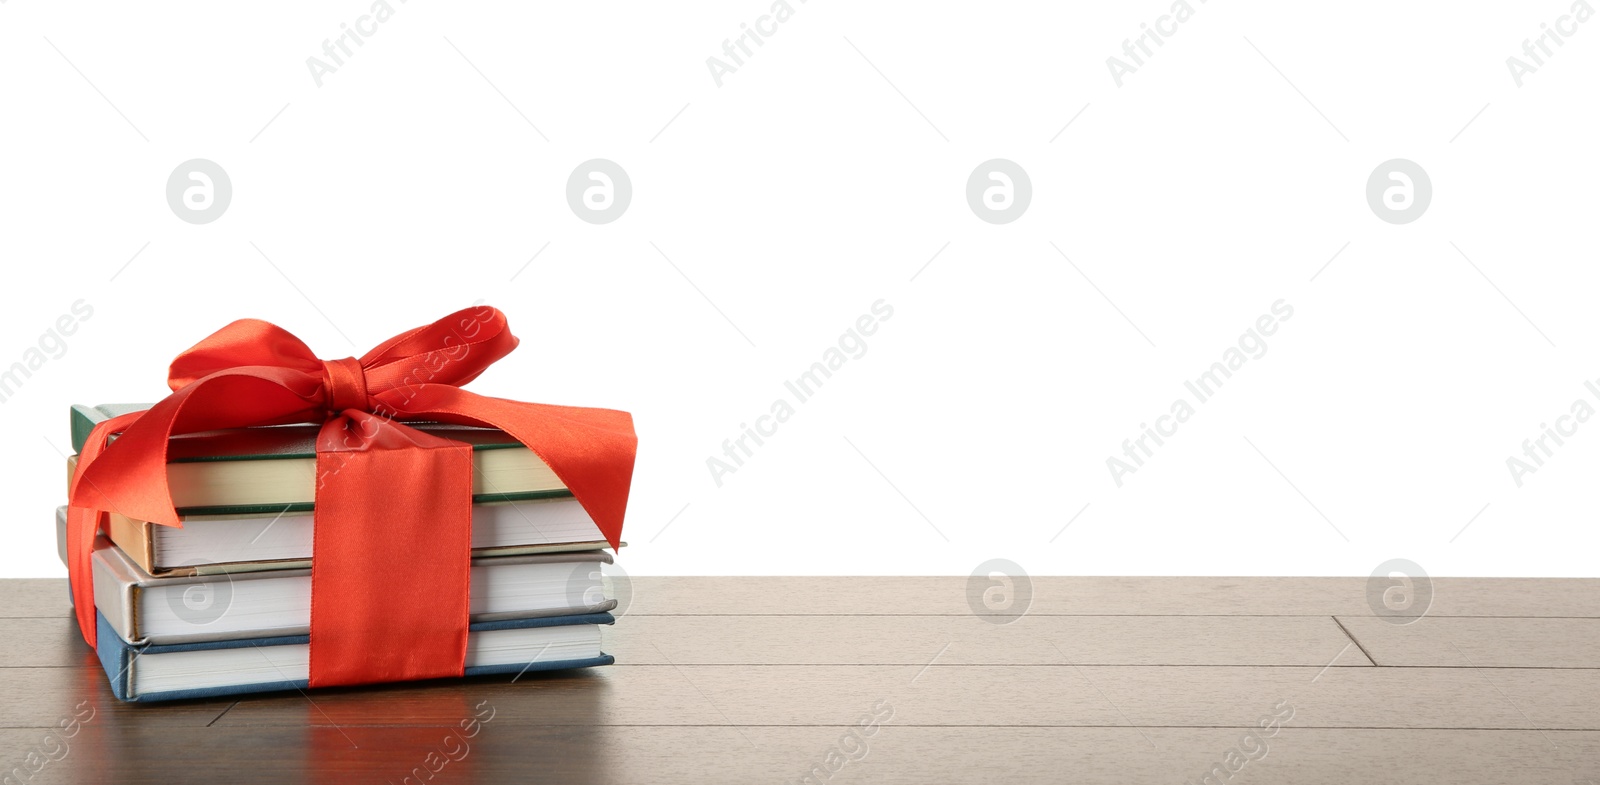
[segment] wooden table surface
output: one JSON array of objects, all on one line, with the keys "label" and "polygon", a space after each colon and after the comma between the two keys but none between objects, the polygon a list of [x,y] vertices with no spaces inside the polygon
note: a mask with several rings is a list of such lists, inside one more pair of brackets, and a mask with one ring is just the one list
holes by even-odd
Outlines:
[{"label": "wooden table surface", "polygon": [[[1003,625],[972,612],[966,578],[634,578],[626,610],[604,636],[619,664],[587,671],[271,695],[153,705],[120,705],[69,618],[64,580],[0,580],[0,774],[21,783],[94,782],[361,783],[578,782],[1185,783],[1600,783],[1600,582],[1589,580],[1433,579],[1430,612],[1406,625],[1374,615],[1363,578],[1034,578],[1027,613]],[[93,712],[70,739],[52,728]],[[472,717],[490,718],[465,740],[456,732]]]}]

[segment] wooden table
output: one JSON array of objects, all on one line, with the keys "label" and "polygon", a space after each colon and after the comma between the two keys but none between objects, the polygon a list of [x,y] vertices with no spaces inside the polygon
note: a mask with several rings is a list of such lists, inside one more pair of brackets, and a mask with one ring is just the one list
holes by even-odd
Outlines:
[{"label": "wooden table", "polygon": [[[1029,612],[1005,625],[973,614],[964,578],[635,578],[627,610],[605,636],[618,665],[589,671],[273,695],[150,706],[118,704],[69,618],[64,580],[0,580],[0,774],[42,755],[43,769],[17,782],[398,783],[539,782],[1136,783],[1600,782],[1600,582],[1588,580],[1434,579],[1431,611],[1405,626],[1374,615],[1362,578],[1034,578]],[[92,710],[93,715],[63,747],[51,727]],[[474,716],[491,718],[463,742],[459,722]]]}]

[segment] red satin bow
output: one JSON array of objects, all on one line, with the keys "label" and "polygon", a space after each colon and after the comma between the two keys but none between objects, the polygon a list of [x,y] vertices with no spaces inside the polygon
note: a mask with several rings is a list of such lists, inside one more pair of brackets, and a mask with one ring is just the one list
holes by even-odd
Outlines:
[{"label": "red satin bow", "polygon": [[99,423],[84,446],[70,490],[69,569],[78,625],[91,647],[97,643],[90,549],[107,511],[180,528],[167,480],[167,448],[170,435],[221,429],[308,422],[323,424],[318,435],[311,629],[311,686],[408,680],[461,674],[467,638],[472,480],[471,446],[410,429],[395,418],[500,428],[543,459],[587,511],[614,548],[619,545],[636,449],[632,418],[627,412],[534,404],[482,396],[460,389],[518,344],[500,311],[482,305],[391,338],[362,357],[322,362],[292,334],[263,320],[236,320],[177,357],[168,372],[172,394],[149,410]]}]

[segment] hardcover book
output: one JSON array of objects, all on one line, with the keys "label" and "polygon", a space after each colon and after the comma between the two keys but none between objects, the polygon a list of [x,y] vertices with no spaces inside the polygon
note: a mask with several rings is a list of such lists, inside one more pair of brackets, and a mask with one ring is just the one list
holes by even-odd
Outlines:
[{"label": "hardcover book", "polygon": [[[314,522],[312,513],[280,511],[276,514],[182,515],[182,529],[154,524],[110,513],[107,536],[143,569],[154,576],[208,574],[268,569],[309,568],[313,550]],[[590,550],[610,547],[583,507],[571,497],[477,504],[472,509],[472,546],[475,557]]]},{"label": "hardcover book", "polygon": [[[315,441],[320,427],[313,425],[282,425],[175,435],[168,442],[168,483],[179,512],[213,514],[244,514],[311,510],[317,484]],[[571,496],[561,481],[539,457],[505,433],[495,429],[436,423],[410,423],[413,428],[437,436],[471,444],[474,450],[473,503]],[[94,424],[119,414],[149,408],[138,404],[114,404],[94,407],[75,405],[71,410],[74,452],[80,452]],[[69,478],[76,468],[76,455],[69,460]]]},{"label": "hardcover book", "polygon": [[[134,645],[122,640],[103,615],[97,614],[98,633],[97,656],[109,678],[114,697],[128,702],[151,702],[305,688],[309,687],[310,637],[302,635],[168,645]],[[610,665],[615,659],[601,651],[599,625],[614,623],[610,613],[588,614],[472,623],[469,629],[464,675],[517,674],[528,671],[551,670]]]},{"label": "hardcover book", "polygon": [[[168,644],[309,633],[311,608],[311,573],[310,569],[245,572],[219,575],[154,577],[140,568],[117,547],[101,537],[93,553],[95,606],[121,638],[133,644]],[[480,621],[601,612],[613,609],[617,602],[604,596],[600,565],[613,562],[609,551],[590,551],[474,559],[471,570],[469,602],[470,619]]]}]

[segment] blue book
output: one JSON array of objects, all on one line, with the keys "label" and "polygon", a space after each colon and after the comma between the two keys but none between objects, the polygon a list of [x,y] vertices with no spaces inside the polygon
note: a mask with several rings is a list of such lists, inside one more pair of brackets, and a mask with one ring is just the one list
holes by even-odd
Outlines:
[{"label": "blue book", "polygon": [[[305,635],[162,645],[133,645],[122,639],[97,610],[97,654],[116,698],[128,702],[154,702],[308,688],[309,637]],[[471,623],[464,675],[471,676],[579,668],[613,664],[615,658],[600,651],[599,625],[615,622],[610,613],[601,613]]]}]

